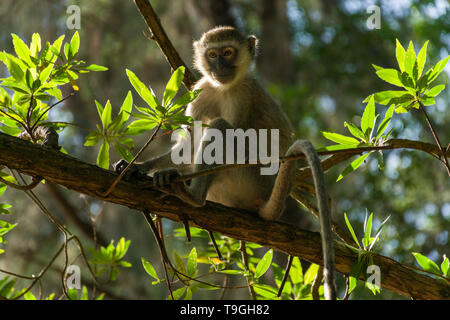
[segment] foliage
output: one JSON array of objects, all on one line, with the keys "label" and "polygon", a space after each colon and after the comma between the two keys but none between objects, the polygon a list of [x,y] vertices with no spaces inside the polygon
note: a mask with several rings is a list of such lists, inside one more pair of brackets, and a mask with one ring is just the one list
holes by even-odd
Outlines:
[{"label": "foliage", "polygon": [[[29,46],[16,35],[12,34],[15,56],[4,51],[0,53],[0,59],[6,66],[11,76],[1,79],[0,90],[0,130],[11,135],[17,135],[23,131],[27,132],[31,136],[31,140],[35,141],[33,130],[42,125],[53,125],[57,127],[64,127],[64,124],[44,122],[48,117],[49,111],[67,98],[63,99],[60,86],[70,83],[73,89],[78,92],[79,88],[76,81],[80,74],[87,73],[91,71],[106,71],[106,67],[93,64],[87,66],[85,61],[77,59],[80,41],[78,32],[75,32],[70,42],[63,43],[65,36],[61,36],[52,43],[47,41],[43,46],[39,33],[34,33]],[[11,96],[5,89],[11,90],[15,93]],[[53,98],[58,101],[50,105]],[[63,55],[60,51],[63,46]]]},{"label": "foliage", "polygon": [[[391,84],[406,89],[397,91],[390,90],[378,92],[367,97],[363,102],[367,103],[361,118],[361,126],[359,127],[350,122],[343,123],[353,137],[331,132],[321,132],[325,138],[338,144],[320,149],[322,151],[332,151],[349,149],[361,147],[374,147],[382,145],[390,136],[394,128],[384,134],[392,119],[394,113],[405,113],[414,108],[418,109],[421,104],[427,106],[435,104],[435,98],[446,86],[442,84],[432,87],[430,86],[443,70],[449,60],[450,56],[444,58],[422,75],[426,59],[426,52],[428,40],[423,46],[416,57],[412,40],[406,52],[397,39],[396,44],[396,54],[399,70],[388,68],[384,68],[373,65],[379,78]],[[362,165],[373,151],[369,151],[351,162],[338,177],[338,181]],[[377,126],[377,120],[380,115],[376,113],[375,104],[390,105],[381,123]],[[380,170],[384,167],[383,153],[378,150]]]},{"label": "foliage", "polygon": [[89,249],[93,257],[89,262],[97,266],[98,268],[95,276],[99,276],[106,272],[108,275],[108,279],[114,281],[120,273],[120,267],[124,268],[128,268],[132,266],[129,262],[123,260],[123,258],[127,252],[130,245],[130,241],[125,241],[125,238],[122,237],[118,242],[115,247],[113,239],[107,247],[101,247],[99,251],[89,247]]},{"label": "foliage", "polygon": [[[94,64],[86,66],[84,61],[76,59],[80,45],[79,35],[76,31],[69,43],[63,43],[64,35],[52,44],[48,43],[42,48],[39,34],[34,34],[29,47],[16,35],[12,35],[16,56],[4,52],[0,53],[0,60],[6,65],[11,76],[2,80],[0,91],[0,130],[14,136],[26,130],[33,138],[33,129],[42,125],[51,125],[62,129],[66,124],[46,122],[49,111],[67,98],[63,98],[60,87],[69,83],[74,91],[78,91],[78,75],[91,71],[103,71],[108,69]],[[436,96],[444,89],[444,85],[430,86],[443,70],[450,57],[444,58],[427,71],[423,72],[426,60],[427,41],[417,55],[411,41],[406,51],[397,40],[396,53],[399,70],[374,66],[377,75],[383,80],[402,89],[377,92],[363,101],[367,104],[362,115],[360,126],[347,122],[343,123],[352,136],[346,136],[331,132],[323,132],[323,136],[338,144],[322,149],[332,151],[381,145],[389,139],[394,127],[386,133],[394,113],[406,113],[414,109],[434,104]],[[112,116],[112,106],[109,99],[104,105],[94,100],[101,122],[86,138],[85,146],[101,145],[97,158],[97,165],[108,170],[110,144],[126,160],[131,161],[134,143],[130,136],[135,136],[154,129],[174,130],[183,125],[191,125],[193,119],[183,116],[184,106],[198,97],[199,91],[189,92],[175,100],[184,74],[184,67],[175,71],[166,86],[161,103],[152,89],[148,87],[131,71],[127,69],[126,73],[132,86],[145,103],[145,107],[134,106],[138,113],[132,113],[133,97],[129,90],[116,118]],[[194,247],[184,256],[173,250],[173,258],[182,286],[173,292],[175,299],[190,299],[200,290],[226,289],[218,285],[200,280],[205,275],[201,274],[201,264],[208,266],[208,275],[233,276],[246,278],[258,297],[264,299],[278,299],[276,295],[284,274],[282,269],[273,261],[273,249],[264,250],[261,259],[255,252],[261,246],[250,243],[246,243],[246,252],[249,257],[248,266],[242,262],[239,242],[230,238],[222,237],[216,240],[225,259],[221,260],[215,257],[215,251],[210,247],[202,251]],[[131,267],[130,263],[123,260],[131,242],[121,238],[115,247],[113,240],[109,245],[98,250],[91,249],[92,258],[90,262],[96,270],[96,276],[108,273],[108,280],[115,280],[122,267]],[[371,263],[370,253],[379,239],[384,222],[372,236],[372,225],[373,213],[367,212],[363,229],[364,235],[360,243],[345,213],[345,221],[360,254],[352,269],[349,288],[351,293],[364,267]],[[317,275],[319,267],[312,263],[304,274],[299,258],[294,258],[291,270],[280,299],[311,299],[312,284]],[[448,277],[448,259],[445,255],[441,266],[419,253],[412,253],[424,271]],[[16,280],[5,277],[0,282],[0,296],[12,299],[21,295],[28,300],[37,299],[31,292],[24,289],[15,292],[14,287]],[[141,258],[143,268],[152,279],[153,286],[164,283],[149,260]],[[337,181],[358,168],[374,150],[359,157],[343,170]],[[84,285],[80,296],[74,288],[67,291],[68,299],[89,299],[87,289]],[[5,243],[3,235],[17,226],[0,220],[0,243]],[[375,103],[389,106],[382,121],[376,124],[380,114],[376,113]],[[203,230],[192,228],[191,235],[206,240],[208,235]],[[0,203],[0,214],[8,214],[10,205]],[[7,186],[0,183],[0,196]],[[368,287],[374,294],[379,292],[379,288]],[[5,173],[0,172],[1,178],[10,179]],[[184,236],[183,231],[177,230],[177,236]],[[270,267],[274,278],[269,280]],[[128,124],[130,117],[138,119]],[[322,286],[318,293],[324,294]],[[274,281],[276,286],[268,285]],[[54,294],[47,297],[52,300]]]}]

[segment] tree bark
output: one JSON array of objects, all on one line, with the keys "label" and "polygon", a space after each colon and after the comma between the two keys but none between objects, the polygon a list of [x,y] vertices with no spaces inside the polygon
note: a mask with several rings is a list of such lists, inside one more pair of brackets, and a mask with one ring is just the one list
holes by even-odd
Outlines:
[{"label": "tree bark", "polygon": [[[302,230],[284,223],[263,221],[255,214],[209,202],[204,207],[198,208],[190,207],[176,198],[169,196],[162,197],[163,193],[141,186],[148,185],[149,179],[130,182],[121,181],[106,199],[98,195],[105,191],[117,177],[115,173],[84,162],[46,147],[0,133],[0,164],[32,176],[40,176],[51,182],[61,185],[69,189],[140,211],[147,210],[166,218],[180,222],[186,217],[192,225],[219,233],[240,240],[257,243],[301,258],[322,266],[321,242],[319,233]],[[381,286],[407,296],[417,299],[450,299],[450,284],[446,280],[433,278],[418,272],[412,268],[380,255],[374,254],[372,261],[381,268]],[[335,241],[336,271],[347,275],[359,255],[342,242]]]}]

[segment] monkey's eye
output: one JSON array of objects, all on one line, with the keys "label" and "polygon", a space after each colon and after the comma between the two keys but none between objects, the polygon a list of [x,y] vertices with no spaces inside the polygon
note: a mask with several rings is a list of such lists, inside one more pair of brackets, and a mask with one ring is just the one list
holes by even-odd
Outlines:
[{"label": "monkey's eye", "polygon": [[211,59],[215,59],[217,57],[217,53],[215,51],[211,51],[207,53],[208,57]]},{"label": "monkey's eye", "polygon": [[231,56],[234,54],[234,49],[232,48],[228,48],[223,51],[223,55],[224,57]]}]

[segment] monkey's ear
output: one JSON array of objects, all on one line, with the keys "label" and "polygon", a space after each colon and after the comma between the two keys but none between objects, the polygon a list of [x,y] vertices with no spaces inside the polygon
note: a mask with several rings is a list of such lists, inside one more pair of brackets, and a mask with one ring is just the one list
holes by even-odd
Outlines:
[{"label": "monkey's ear", "polygon": [[247,40],[248,46],[249,51],[252,56],[255,56],[256,54],[257,47],[258,43],[258,39],[254,36],[253,35],[249,36]]}]

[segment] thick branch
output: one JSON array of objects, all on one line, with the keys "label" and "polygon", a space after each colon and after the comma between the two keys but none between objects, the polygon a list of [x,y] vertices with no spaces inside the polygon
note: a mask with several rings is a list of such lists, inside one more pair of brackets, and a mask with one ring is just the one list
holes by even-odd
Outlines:
[{"label": "thick branch", "polygon": [[[120,204],[139,211],[147,210],[169,219],[181,222],[180,213],[187,217],[193,225],[244,241],[258,243],[264,246],[270,247],[318,264],[322,264],[320,237],[318,233],[303,230],[283,223],[263,221],[254,214],[212,203],[200,208],[190,207],[176,198],[170,197],[162,197],[160,192],[150,189],[143,189],[141,185],[148,185],[148,181],[144,182],[136,181],[132,183],[122,180],[105,200],[114,203]],[[114,173],[84,162],[46,147],[37,145],[0,133],[0,164],[32,176],[42,176],[47,180],[61,185],[78,192],[102,199],[99,195],[107,189],[118,175]],[[374,255],[373,262],[381,268],[382,287],[418,299],[450,299],[450,284],[442,279],[435,279],[417,272],[413,269],[381,255]],[[336,259],[336,270],[341,273],[349,274],[351,267],[357,258],[357,254],[341,242],[335,241]]]}]

